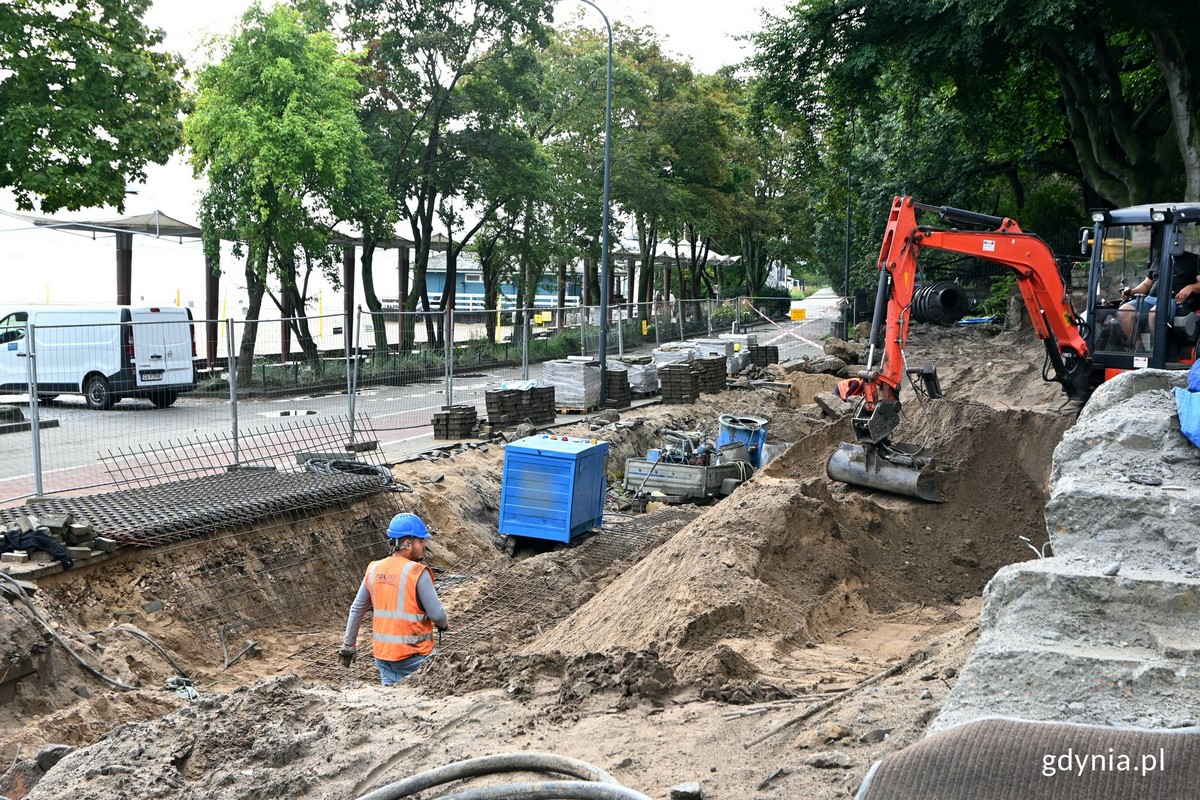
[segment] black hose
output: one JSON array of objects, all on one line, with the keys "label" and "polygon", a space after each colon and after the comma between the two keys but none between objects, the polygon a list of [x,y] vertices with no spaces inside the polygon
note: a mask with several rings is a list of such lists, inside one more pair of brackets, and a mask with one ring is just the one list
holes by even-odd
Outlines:
[{"label": "black hose", "polygon": [[138,687],[128,685],[103,674],[82,659],[50,625],[47,621],[30,601],[18,582],[6,574],[0,573],[0,577],[5,582],[11,584],[16,596],[30,611],[45,630],[83,669],[97,678],[123,691],[136,691]]},{"label": "black hose", "polygon": [[524,752],[486,756],[464,760],[416,774],[361,796],[358,800],[396,800],[451,781],[499,772],[534,771],[562,774],[606,785],[618,786],[612,776],[600,769],[580,760],[548,753]]},{"label": "black hose", "polygon": [[385,478],[389,483],[393,481],[393,476],[388,468],[355,461],[331,459],[314,459],[307,459],[302,467],[306,471],[321,474],[338,474],[343,473],[350,474],[373,475]]},{"label": "black hose", "polygon": [[541,781],[539,782],[502,785],[479,788],[442,796],[439,800],[523,800],[527,798],[535,798],[539,800],[651,800],[646,795],[623,786],[582,781]]}]

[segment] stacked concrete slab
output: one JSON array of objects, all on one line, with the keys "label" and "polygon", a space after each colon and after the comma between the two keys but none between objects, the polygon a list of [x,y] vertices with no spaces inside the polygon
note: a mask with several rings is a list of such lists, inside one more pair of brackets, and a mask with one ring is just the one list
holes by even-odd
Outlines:
[{"label": "stacked concrete slab", "polygon": [[1200,502],[1200,451],[1180,434],[1171,387],[1185,385],[1184,373],[1147,370],[1122,375],[1099,388],[1056,450],[1046,516],[1053,557],[1003,567],[988,585],[980,621],[982,633],[953,691],[932,726],[934,731],[986,716],[1154,728],[1176,728],[1200,724]]}]

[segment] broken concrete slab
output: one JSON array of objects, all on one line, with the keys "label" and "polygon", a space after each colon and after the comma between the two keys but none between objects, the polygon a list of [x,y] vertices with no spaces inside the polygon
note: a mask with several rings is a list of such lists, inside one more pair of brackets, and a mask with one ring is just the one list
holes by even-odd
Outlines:
[{"label": "broken concrete slab", "polygon": [[854,404],[843,400],[835,394],[831,392],[821,392],[814,395],[814,401],[826,415],[838,419],[848,414],[853,413],[855,407]]},{"label": "broken concrete slab", "polygon": [[1055,450],[1046,522],[1055,557],[1002,567],[986,588],[980,622],[983,633],[931,728],[933,732],[987,716],[1155,728],[1178,728],[1200,724],[1200,688],[1193,677],[1200,664],[1200,453],[1181,435],[1171,388],[1185,382],[1186,373],[1143,370],[1125,373],[1101,386]]},{"label": "broken concrete slab", "polygon": [[843,373],[847,366],[846,362],[839,358],[827,355],[813,358],[802,363],[801,367],[804,372],[816,374],[830,374],[839,375]]},{"label": "broken concrete slab", "polygon": [[1184,576],[1200,577],[1200,451],[1186,440],[1179,429],[1171,387],[1185,385],[1186,373],[1157,370],[1143,370],[1124,374],[1100,387],[1055,451],[1051,495],[1046,511],[1047,527],[1056,556],[1078,556],[1108,564],[1120,560],[1123,570],[1173,570]]}]

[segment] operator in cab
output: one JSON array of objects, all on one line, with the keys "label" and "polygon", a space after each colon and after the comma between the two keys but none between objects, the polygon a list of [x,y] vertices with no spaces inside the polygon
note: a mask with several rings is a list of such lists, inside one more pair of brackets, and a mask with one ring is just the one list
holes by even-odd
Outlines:
[{"label": "operator in cab", "polygon": [[[1147,276],[1135,286],[1124,290],[1124,300],[1118,312],[1119,323],[1124,340],[1129,343],[1136,332],[1153,331],[1158,296],[1161,260],[1152,255]],[[1179,234],[1173,243],[1171,260],[1172,268],[1171,286],[1175,291],[1168,304],[1169,319],[1174,319],[1181,310],[1186,313],[1200,307],[1200,257],[1196,253],[1185,251],[1183,238]]]}]

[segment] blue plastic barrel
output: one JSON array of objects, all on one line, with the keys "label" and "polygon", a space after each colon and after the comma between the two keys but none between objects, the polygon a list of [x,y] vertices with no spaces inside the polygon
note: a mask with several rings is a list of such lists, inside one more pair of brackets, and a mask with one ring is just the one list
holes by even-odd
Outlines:
[{"label": "blue plastic barrel", "polygon": [[737,441],[744,444],[750,456],[750,464],[756,468],[760,466],[762,450],[767,437],[767,430],[768,420],[752,416],[741,416],[729,414],[724,414],[719,417],[719,429],[717,443],[718,450],[724,445]]}]

